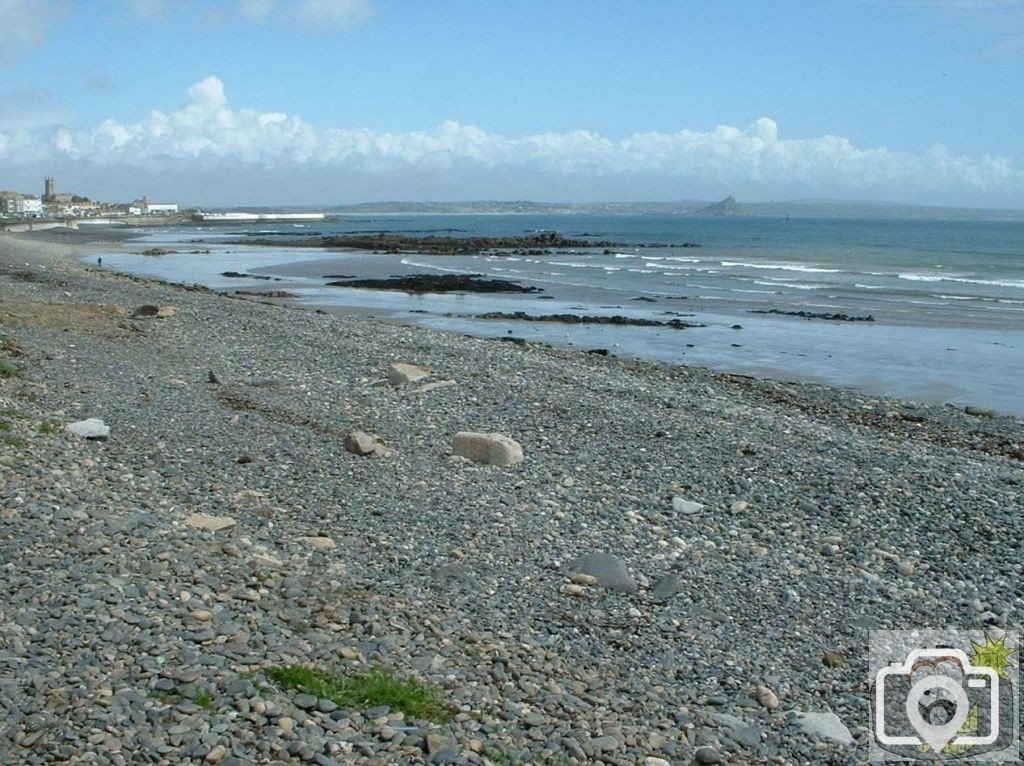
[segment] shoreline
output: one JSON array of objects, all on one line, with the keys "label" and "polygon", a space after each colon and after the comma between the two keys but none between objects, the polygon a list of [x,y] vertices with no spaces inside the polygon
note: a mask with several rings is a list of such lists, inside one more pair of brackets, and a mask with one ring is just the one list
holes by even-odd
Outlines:
[{"label": "shoreline", "polygon": [[[14,564],[0,605],[8,618],[0,666],[39,683],[0,686],[0,703],[24,714],[8,721],[0,745],[4,763],[100,749],[127,759],[170,763],[235,758],[236,762],[453,763],[690,764],[701,747],[737,762],[864,762],[870,739],[863,670],[868,629],[948,625],[999,630],[1022,623],[1020,491],[1024,483],[1024,425],[1010,417],[971,416],[951,407],[915,404],[813,384],[787,383],[531,345],[524,346],[255,301],[86,267],[78,261],[79,244],[0,235],[0,330],[17,373],[0,379],[5,441],[0,446],[0,556]],[[339,714],[322,700],[308,701],[266,680],[268,671],[297,662],[346,673],[376,666],[435,688],[452,712],[443,724],[357,707]],[[451,455],[455,432],[499,432],[521,443],[526,460],[510,467],[476,465]],[[620,589],[574,574],[578,556],[608,554],[631,587]],[[362,457],[345,451],[344,436],[357,429],[380,435],[388,456]],[[65,423],[99,417],[112,429],[107,441],[84,441],[62,431]],[[430,368],[427,380],[395,387],[379,384],[395,361]],[[231,527],[215,533],[185,523],[195,513],[231,518]],[[830,736],[803,725],[811,712],[838,720]],[[135,316],[142,305],[175,307],[166,319]],[[760,686],[771,689],[778,705],[758,703]],[[680,512],[674,498],[703,506],[696,513]]]},{"label": "shoreline", "polygon": [[[170,273],[189,274],[189,280],[221,290],[259,290],[258,280],[273,279],[295,296],[293,305],[342,313],[374,314],[382,320],[483,337],[506,334],[569,348],[607,347],[611,352],[627,358],[702,367],[716,371],[822,383],[877,396],[888,396],[926,403],[989,409],[1024,418],[1024,401],[1013,383],[1015,370],[1024,371],[1010,350],[1024,342],[1024,336],[1018,328],[967,314],[957,325],[942,325],[934,315],[912,316],[877,305],[865,308],[790,309],[707,296],[680,300],[674,296],[605,288],[599,285],[567,286],[527,274],[514,276],[505,269],[483,270],[488,279],[521,279],[544,290],[531,300],[500,294],[447,296],[432,293],[411,298],[405,293],[382,291],[373,292],[323,285],[322,275],[343,272],[345,276],[378,281],[409,274],[415,279],[445,279],[474,267],[453,256],[407,260],[409,256],[354,254],[307,247],[282,256],[274,247],[240,245],[220,253],[215,243],[213,253],[198,260],[180,252],[162,256],[160,261],[140,263],[129,255],[114,255],[108,263],[114,268],[171,280]],[[529,314],[571,313],[581,308],[578,303],[589,304],[589,315],[620,314],[658,320],[682,310],[700,315],[708,328],[674,341],[655,333],[610,331],[607,339],[582,331],[580,327],[542,329],[525,323],[475,320],[473,315],[522,310]],[[835,321],[763,316],[764,311],[877,319],[870,328],[835,328]],[[229,282],[217,275],[224,270],[251,272],[252,284]],[[979,373],[992,367],[1003,373],[994,377]],[[636,296],[653,299],[641,306]]]}]

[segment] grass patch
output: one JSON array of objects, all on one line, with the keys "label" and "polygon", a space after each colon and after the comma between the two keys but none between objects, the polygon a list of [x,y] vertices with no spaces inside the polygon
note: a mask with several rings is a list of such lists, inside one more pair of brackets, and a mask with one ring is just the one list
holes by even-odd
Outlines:
[{"label": "grass patch", "polygon": [[399,679],[380,667],[376,667],[367,672],[343,676],[300,665],[293,665],[266,671],[267,678],[284,689],[305,693],[332,700],[339,708],[346,709],[374,707],[384,705],[413,718],[442,722],[449,718],[449,714],[437,691],[417,681]]},{"label": "grass patch", "polygon": [[12,432],[12,427],[10,423],[4,420],[0,419],[0,443],[13,447],[22,447],[25,443],[22,439],[16,436]]},{"label": "grass patch", "polygon": [[214,698],[206,691],[201,690],[196,693],[192,699],[192,702],[201,708],[210,711],[214,710]]},{"label": "grass patch", "polygon": [[58,430],[57,426],[51,422],[47,421],[40,422],[38,429],[39,433],[44,434],[55,434]]},{"label": "grass patch", "polygon": [[0,358],[0,378],[6,378],[14,376],[18,371],[17,365]]}]

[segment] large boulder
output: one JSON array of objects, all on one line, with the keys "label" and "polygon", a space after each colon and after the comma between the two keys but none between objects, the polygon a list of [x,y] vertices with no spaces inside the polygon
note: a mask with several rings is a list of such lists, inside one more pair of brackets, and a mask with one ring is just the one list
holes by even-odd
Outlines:
[{"label": "large boulder", "polygon": [[524,457],[521,445],[509,437],[495,433],[459,432],[453,437],[452,448],[454,454],[468,459],[477,463],[483,463],[501,466],[508,466],[521,462]]}]

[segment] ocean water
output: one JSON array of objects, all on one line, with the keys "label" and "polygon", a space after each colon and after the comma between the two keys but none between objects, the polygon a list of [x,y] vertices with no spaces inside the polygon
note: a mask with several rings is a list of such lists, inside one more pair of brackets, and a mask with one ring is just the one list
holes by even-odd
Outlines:
[{"label": "ocean water", "polygon": [[[293,301],[475,335],[507,335],[584,348],[608,348],[612,353],[787,379],[810,380],[904,398],[986,406],[1017,415],[1024,414],[1024,222],[668,216],[527,215],[427,216],[359,216],[306,224],[180,227],[153,231],[104,258],[112,267],[138,274],[223,289],[282,289],[298,295]],[[253,246],[247,240],[285,236],[378,231],[455,236],[495,236],[557,231],[569,238],[646,245],[584,248],[547,255],[432,256],[415,254],[396,255]],[[411,295],[326,286],[326,275],[380,276],[429,272],[475,273],[541,287],[540,294]],[[688,330],[553,324],[478,319],[476,315],[490,311],[623,315],[662,320],[681,317],[707,326]],[[842,322],[754,312],[799,311],[873,317],[874,321]],[[160,258],[136,255],[150,245],[180,251]],[[267,276],[272,280],[224,278],[224,270]]]}]

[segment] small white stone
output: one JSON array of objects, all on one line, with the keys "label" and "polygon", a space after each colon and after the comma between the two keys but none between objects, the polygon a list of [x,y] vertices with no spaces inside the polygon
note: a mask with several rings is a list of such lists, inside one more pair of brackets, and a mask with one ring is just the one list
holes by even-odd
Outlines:
[{"label": "small white stone", "polygon": [[675,495],[672,499],[672,507],[675,512],[689,515],[699,513],[704,509],[704,505],[694,501],[690,501]]},{"label": "small white stone", "polygon": [[733,503],[730,507],[731,513],[737,513],[741,512],[745,510],[749,507],[749,503],[744,500],[738,500]]},{"label": "small white stone", "polygon": [[86,439],[95,440],[104,440],[108,438],[111,430],[102,419],[94,418],[74,422],[67,425],[64,429],[68,432]]}]

